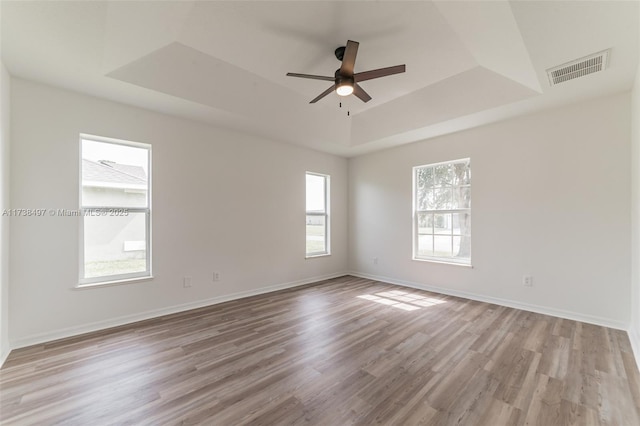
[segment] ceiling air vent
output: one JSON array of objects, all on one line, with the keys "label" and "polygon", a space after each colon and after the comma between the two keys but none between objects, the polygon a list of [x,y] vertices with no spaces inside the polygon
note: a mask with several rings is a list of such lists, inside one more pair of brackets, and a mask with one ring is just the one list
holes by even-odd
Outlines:
[{"label": "ceiling air vent", "polygon": [[606,68],[610,51],[611,50],[606,50],[570,62],[547,70],[549,81],[552,86],[590,74],[602,71]]}]

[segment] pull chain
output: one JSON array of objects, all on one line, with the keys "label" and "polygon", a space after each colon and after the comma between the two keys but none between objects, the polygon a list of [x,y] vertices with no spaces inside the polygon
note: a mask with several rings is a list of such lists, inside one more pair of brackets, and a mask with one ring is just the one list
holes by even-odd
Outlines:
[{"label": "pull chain", "polygon": [[[342,108],[342,102],[339,102],[339,108]],[[350,117],[350,112],[348,109],[347,114],[347,116]]]}]

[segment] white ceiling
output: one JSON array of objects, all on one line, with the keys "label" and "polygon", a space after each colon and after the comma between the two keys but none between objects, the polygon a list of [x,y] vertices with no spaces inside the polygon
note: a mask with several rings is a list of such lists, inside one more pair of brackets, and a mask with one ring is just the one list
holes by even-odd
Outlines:
[{"label": "white ceiling", "polygon": [[[2,60],[13,75],[269,138],[346,156],[351,156],[460,130],[521,114],[631,89],[638,58],[638,2],[601,1],[449,1],[443,2],[421,1],[279,1],[42,1],[1,1]],[[353,96],[340,99],[333,93],[314,105],[307,102],[331,85],[327,82],[286,77],[287,71],[331,76],[340,65],[332,51],[350,39],[360,42],[355,72],[402,64],[408,65],[406,73],[360,83],[373,99],[366,105]],[[610,64],[606,71],[550,87],[544,70],[605,49],[611,49]]]}]

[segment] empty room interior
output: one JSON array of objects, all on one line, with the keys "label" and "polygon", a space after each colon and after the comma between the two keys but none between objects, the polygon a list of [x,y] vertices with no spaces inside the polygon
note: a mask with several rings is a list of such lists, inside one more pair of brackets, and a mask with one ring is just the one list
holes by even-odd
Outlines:
[{"label": "empty room interior", "polygon": [[13,425],[315,424],[320,425],[640,425],[640,73],[638,69],[640,5],[637,1],[1,1],[0,6],[0,203],[0,424]]}]

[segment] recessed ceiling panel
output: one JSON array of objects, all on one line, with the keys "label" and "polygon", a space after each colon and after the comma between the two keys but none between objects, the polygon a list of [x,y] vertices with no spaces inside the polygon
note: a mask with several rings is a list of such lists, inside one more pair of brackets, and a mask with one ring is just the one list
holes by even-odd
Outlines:
[{"label": "recessed ceiling panel", "polygon": [[[477,67],[452,77],[354,117],[352,132],[352,146],[370,142],[435,124],[524,99],[533,96],[539,96],[538,92],[485,68]],[[405,111],[402,115],[394,113],[394,111]]]},{"label": "recessed ceiling panel", "polygon": [[166,45],[177,40],[193,7],[193,2],[155,1],[116,1],[106,3],[108,6],[105,24],[103,59],[102,69],[106,74]]},{"label": "recessed ceiling panel", "polygon": [[407,73],[397,78],[368,82],[373,100],[367,104],[355,103],[352,108],[353,114],[384,103],[476,66],[475,59],[431,2],[268,2],[201,2],[195,5],[179,39],[183,43],[243,69],[258,73],[262,77],[279,85],[287,86],[310,100],[327,88],[323,82],[299,80],[286,77],[287,72],[332,76],[340,64],[333,51],[350,39],[360,43],[355,69],[358,72],[402,64],[407,64]]},{"label": "recessed ceiling panel", "polygon": [[514,17],[509,2],[505,0],[496,0],[489,2],[436,2],[437,7],[471,53],[479,65],[513,80],[536,91],[541,92],[541,87],[534,68]]},{"label": "recessed ceiling panel", "polygon": [[335,111],[319,106],[309,107],[305,98],[283,86],[279,86],[263,78],[192,48],[179,43],[172,43],[110,73],[109,77],[169,95],[211,107],[250,120],[252,129],[258,122],[269,128],[279,127],[287,130],[288,138],[305,137],[307,129],[313,129],[316,138],[333,143],[347,143],[349,136],[349,128],[344,126],[326,126],[325,123],[340,119]]}]

